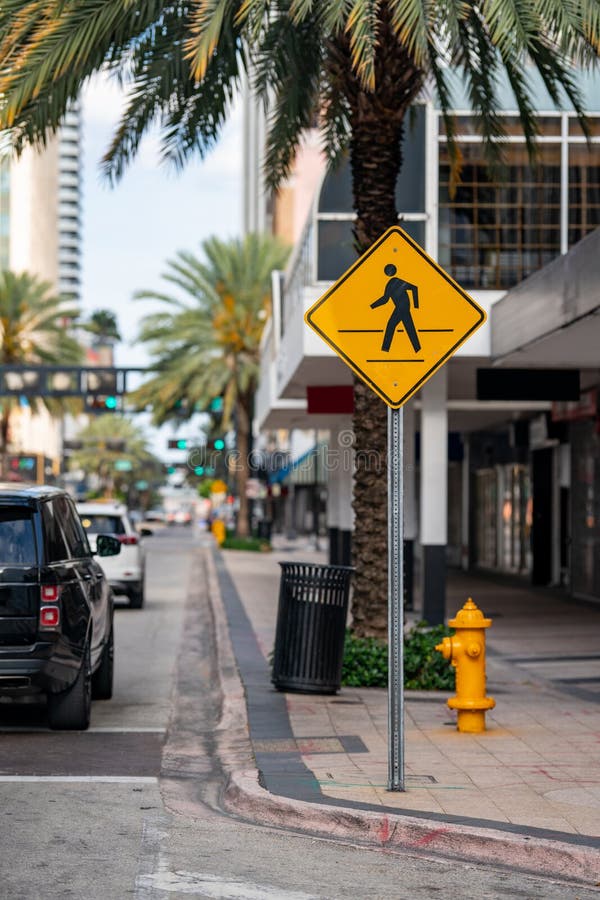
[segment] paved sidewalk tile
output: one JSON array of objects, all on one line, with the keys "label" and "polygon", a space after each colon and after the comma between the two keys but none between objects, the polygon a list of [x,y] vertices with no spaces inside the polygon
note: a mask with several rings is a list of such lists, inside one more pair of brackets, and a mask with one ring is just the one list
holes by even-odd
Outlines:
[{"label": "paved sidewalk tile", "polygon": [[[553,832],[600,836],[600,684],[596,701],[587,681],[600,676],[600,609],[568,602],[556,594],[454,574],[449,577],[448,612],[453,615],[469,595],[494,621],[488,633],[488,693],[496,698],[496,708],[486,715],[488,730],[479,736],[457,733],[454,714],[445,705],[449,694],[405,693],[406,792],[387,791],[387,690],[345,688],[336,696],[285,694],[290,727],[304,766],[311,772],[324,798],[403,810],[544,829]],[[271,554],[223,553],[223,558],[266,662],[273,648],[280,572],[277,560],[290,559],[325,563],[324,554],[290,545]],[[360,752],[352,752],[343,743],[351,739],[361,741]],[[265,750],[259,741],[254,750]]]}]

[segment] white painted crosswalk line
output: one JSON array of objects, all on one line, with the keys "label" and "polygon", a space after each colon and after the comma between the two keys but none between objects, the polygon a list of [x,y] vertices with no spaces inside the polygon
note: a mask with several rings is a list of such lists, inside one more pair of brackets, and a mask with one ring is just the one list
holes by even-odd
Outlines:
[{"label": "white painted crosswalk line", "polygon": [[160,871],[150,875],[140,875],[136,880],[136,888],[141,889],[196,895],[217,900],[319,900],[317,895],[294,891],[285,891],[278,887],[257,884],[206,873],[179,871]]}]

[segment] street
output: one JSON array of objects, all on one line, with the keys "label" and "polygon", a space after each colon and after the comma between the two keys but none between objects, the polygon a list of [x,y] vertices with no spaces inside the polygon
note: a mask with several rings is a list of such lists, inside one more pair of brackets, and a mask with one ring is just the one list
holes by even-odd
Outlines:
[{"label": "street", "polygon": [[[277,828],[260,827],[239,820],[220,810],[221,771],[213,736],[219,720],[220,702],[207,578],[197,549],[209,539],[186,528],[173,527],[147,541],[147,605],[140,611],[116,608],[116,688],[113,700],[93,704],[91,728],[85,733],[50,733],[40,706],[1,707],[0,781],[3,815],[1,897],[16,900],[58,897],[111,900],[128,897],[144,900],[185,896],[285,900],[308,900],[312,898],[430,898],[447,893],[464,898],[591,898],[597,891],[523,874],[391,849],[370,849]],[[250,746],[237,748],[239,753],[250,755]]]}]

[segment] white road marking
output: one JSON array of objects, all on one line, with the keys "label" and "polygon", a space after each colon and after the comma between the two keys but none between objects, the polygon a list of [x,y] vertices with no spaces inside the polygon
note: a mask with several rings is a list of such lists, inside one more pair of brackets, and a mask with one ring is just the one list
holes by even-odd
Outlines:
[{"label": "white road marking", "polygon": [[134,900],[157,900],[159,895],[152,880],[153,873],[168,874],[168,862],[162,845],[168,838],[168,820],[164,815],[160,814],[144,819],[143,823],[139,857],[138,872],[135,882]]},{"label": "white road marking", "polygon": [[199,895],[217,900],[319,900],[317,895],[294,891],[284,891],[277,887],[257,884],[210,874],[181,871],[172,872],[160,871],[151,875],[140,875],[136,880],[136,887],[167,892],[177,892],[181,894]]},{"label": "white road marking", "polygon": [[38,782],[47,783],[107,783],[130,784],[158,784],[158,777],[128,776],[31,776],[9,775],[0,775],[0,783],[34,783]]}]

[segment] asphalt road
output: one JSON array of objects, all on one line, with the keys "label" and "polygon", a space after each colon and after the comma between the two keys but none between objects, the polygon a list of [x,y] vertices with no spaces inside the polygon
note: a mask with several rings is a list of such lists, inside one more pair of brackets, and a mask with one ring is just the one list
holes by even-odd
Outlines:
[{"label": "asphalt road", "polygon": [[50,733],[42,706],[0,709],[0,899],[76,898],[84,900],[155,900],[190,896],[239,900],[272,900],[434,898],[445,894],[462,898],[552,898],[588,900],[599,892],[522,874],[389,851],[375,850],[240,822],[219,810],[220,768],[212,753],[212,737],[219,713],[210,613],[203,574],[198,562],[198,542],[207,539],[184,528],[170,529],[148,541],[147,605],[142,611],[116,610],[116,687],[114,700],[94,704],[91,729],[86,733]]}]

